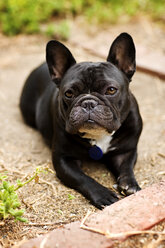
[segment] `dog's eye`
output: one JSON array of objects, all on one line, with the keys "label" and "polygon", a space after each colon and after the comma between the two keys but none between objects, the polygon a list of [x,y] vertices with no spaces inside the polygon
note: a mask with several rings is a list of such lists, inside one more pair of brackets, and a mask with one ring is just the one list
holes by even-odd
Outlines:
[{"label": "dog's eye", "polygon": [[118,90],[114,87],[109,87],[106,92],[107,95],[114,95],[117,91]]},{"label": "dog's eye", "polygon": [[73,92],[71,90],[67,90],[65,93],[65,96],[68,98],[72,98],[73,96]]}]

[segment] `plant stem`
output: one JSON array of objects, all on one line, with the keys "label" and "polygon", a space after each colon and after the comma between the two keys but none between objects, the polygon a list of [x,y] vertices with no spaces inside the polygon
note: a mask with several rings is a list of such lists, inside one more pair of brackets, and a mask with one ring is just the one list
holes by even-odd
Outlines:
[{"label": "plant stem", "polygon": [[29,179],[20,185],[19,185],[14,189],[15,191],[22,187],[30,182],[38,176],[38,174],[39,173],[35,172],[34,176],[33,176]]}]

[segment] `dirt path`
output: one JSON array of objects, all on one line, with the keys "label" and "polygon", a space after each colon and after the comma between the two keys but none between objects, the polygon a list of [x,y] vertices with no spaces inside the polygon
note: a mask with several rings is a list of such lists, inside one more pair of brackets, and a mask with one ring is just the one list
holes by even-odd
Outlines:
[{"label": "dirt path", "polygon": [[[7,38],[0,35],[0,52],[1,56],[0,65],[0,140],[0,173],[7,170],[9,179],[15,182],[16,178],[23,179],[28,175],[31,175],[37,166],[43,165],[51,167],[51,156],[50,151],[44,143],[39,133],[24,124],[18,106],[20,93],[25,79],[31,70],[43,61],[45,56],[45,45],[48,39],[38,36],[19,36],[15,38]],[[11,221],[0,227],[0,246],[7,247],[21,239],[34,237],[38,235],[46,232],[64,223],[68,223],[75,220],[81,220],[88,210],[96,211],[83,196],[73,190],[67,188],[61,184],[54,174],[49,173],[46,175],[42,175],[39,184],[31,183],[23,189],[19,193],[21,199],[26,210],[25,216],[29,219],[30,224],[14,223]],[[165,83],[158,79],[137,72],[132,82],[131,87],[138,100],[140,106],[140,110],[143,117],[144,127],[139,146],[139,155],[137,164],[135,170],[136,177],[141,187],[143,188],[164,178],[165,172],[165,124]],[[107,187],[112,187],[114,181],[103,165],[97,165],[93,166],[88,164],[84,168],[86,172]],[[73,47],[70,42],[68,45],[78,61],[89,60],[99,61],[99,58],[94,57],[81,49]],[[75,38],[84,42],[87,36],[81,31],[78,38],[76,27],[73,31],[75,34]],[[163,33],[157,31],[157,39],[151,42],[153,46],[162,38]],[[140,40],[140,33],[136,35],[138,29],[132,28],[132,34],[135,34],[135,42]],[[98,35],[93,41],[94,46],[99,47],[101,36]],[[122,31],[120,26],[117,31],[113,28],[110,33],[114,32],[113,38]],[[108,53],[107,43],[108,37],[104,31],[105,47]],[[73,195],[76,198],[69,200],[69,194]],[[92,43],[92,36],[88,33],[89,38],[89,42]],[[145,37],[145,32],[141,33],[141,37]]]}]

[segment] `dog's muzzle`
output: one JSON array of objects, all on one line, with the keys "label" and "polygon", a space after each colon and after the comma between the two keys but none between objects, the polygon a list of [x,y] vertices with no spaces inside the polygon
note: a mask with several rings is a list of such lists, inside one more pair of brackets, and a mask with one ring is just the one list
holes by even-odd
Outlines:
[{"label": "dog's muzzle", "polygon": [[81,129],[99,129],[101,128],[105,130],[110,133],[114,130],[116,130],[119,126],[119,119],[117,116],[117,111],[112,107],[106,105],[103,101],[98,98],[94,96],[83,96],[75,103],[70,112],[69,117],[66,123],[66,131],[70,133],[75,134]]}]

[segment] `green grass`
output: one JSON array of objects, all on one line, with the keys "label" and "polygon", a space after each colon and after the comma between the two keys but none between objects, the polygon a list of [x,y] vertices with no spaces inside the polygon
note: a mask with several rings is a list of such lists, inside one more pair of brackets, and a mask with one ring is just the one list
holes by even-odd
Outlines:
[{"label": "green grass", "polygon": [[46,34],[49,36],[59,36],[63,39],[67,39],[69,35],[69,31],[68,24],[66,20],[69,17],[73,17],[79,15],[81,15],[85,17],[87,21],[101,24],[104,23],[114,23],[118,21],[122,15],[128,16],[130,18],[142,14],[150,16],[154,20],[163,21],[164,11],[164,0],[96,0],[28,0],[0,0],[0,28],[3,33],[7,35],[15,35],[21,33],[25,33],[29,34],[34,33],[41,32],[40,26],[42,23],[46,23],[50,22],[52,18],[60,18],[65,20],[65,25],[61,24],[60,27],[53,27],[48,26]]}]

